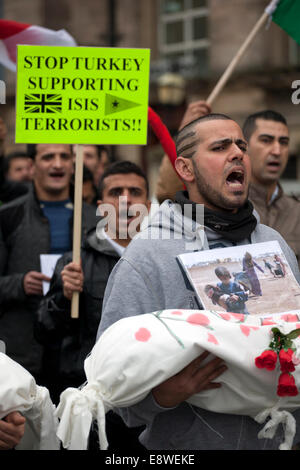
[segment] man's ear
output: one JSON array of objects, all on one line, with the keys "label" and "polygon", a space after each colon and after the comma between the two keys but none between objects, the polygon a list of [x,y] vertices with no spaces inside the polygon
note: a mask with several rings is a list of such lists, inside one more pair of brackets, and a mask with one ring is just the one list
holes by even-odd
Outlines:
[{"label": "man's ear", "polygon": [[179,175],[181,179],[185,182],[192,182],[194,179],[194,171],[192,162],[191,158],[187,158],[181,157],[179,156],[175,161],[175,168]]}]

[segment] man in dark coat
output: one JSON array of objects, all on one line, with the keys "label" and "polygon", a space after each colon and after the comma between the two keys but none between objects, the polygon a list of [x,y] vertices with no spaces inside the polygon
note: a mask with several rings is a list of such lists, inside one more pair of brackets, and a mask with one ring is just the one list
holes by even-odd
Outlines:
[{"label": "man in dark coat", "polygon": [[[67,253],[58,260],[51,282],[48,294],[42,299],[38,311],[35,333],[37,339],[47,346],[55,342],[61,342],[59,360],[53,365],[48,386],[53,400],[57,404],[61,392],[68,387],[78,387],[86,381],[84,370],[84,360],[95,344],[97,328],[101,317],[102,305],[105,289],[110,273],[130,242],[132,234],[130,230],[131,223],[139,231],[139,224],[142,220],[142,215],[137,216],[132,213],[135,204],[140,209],[141,204],[145,209],[144,215],[150,208],[150,202],[148,198],[148,183],[144,174],[136,164],[125,161],[113,163],[105,172],[101,179],[99,191],[100,196],[99,207],[105,211],[110,208],[116,215],[113,221],[110,217],[106,232],[104,226],[105,222],[104,218],[96,229],[92,229],[81,249],[81,265],[72,262],[72,252]],[[123,448],[135,450],[141,447],[137,439],[138,430],[127,429],[120,418],[111,412],[107,416],[107,433],[111,448],[119,449]],[[72,293],[80,291],[79,318],[73,319],[70,312]]]},{"label": "man in dark coat", "polygon": [[[73,157],[70,145],[42,144],[30,146],[33,163],[34,180],[32,188],[28,193],[0,207],[0,324],[1,338],[6,344],[7,355],[27,369],[35,378],[39,384],[43,385],[42,371],[44,358],[44,349],[34,338],[33,329],[36,310],[43,294],[42,286],[44,281],[50,281],[48,277],[41,273],[40,254],[62,254],[72,248],[72,232],[73,206],[70,182],[73,171]],[[82,221],[83,235],[95,224],[95,210],[89,206],[84,206],[83,211]]]}]

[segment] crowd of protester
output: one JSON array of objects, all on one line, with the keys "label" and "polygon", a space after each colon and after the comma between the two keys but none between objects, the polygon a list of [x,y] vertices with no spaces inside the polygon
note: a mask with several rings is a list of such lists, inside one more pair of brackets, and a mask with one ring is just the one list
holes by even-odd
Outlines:
[{"label": "crowd of protester", "polygon": [[[105,316],[100,327],[100,333],[118,318],[121,309],[125,317],[158,309],[152,296],[148,304],[142,290],[138,293],[134,270],[144,255],[133,244],[127,252],[133,266],[127,267],[122,257],[132,238],[128,230],[128,223],[134,219],[129,210],[133,204],[142,204],[150,211],[150,198],[147,177],[139,167],[130,161],[112,161],[108,148],[98,145],[83,145],[84,160],[81,264],[72,262],[72,241],[75,149],[72,145],[52,144],[27,145],[27,151],[6,152],[7,133],[5,123],[0,119],[0,338],[5,342],[7,354],[30,372],[38,384],[48,387],[53,403],[58,404],[60,394],[67,386],[80,387],[85,381],[83,362],[95,343],[103,305],[105,305]],[[250,237],[258,222],[253,213],[253,203],[261,222],[277,230],[300,259],[300,207],[298,199],[285,195],[279,181],[288,160],[289,139],[287,123],[281,114],[269,110],[251,115],[246,121],[243,130],[248,149],[238,143],[241,157],[248,152],[252,166],[252,181],[250,187],[250,200],[244,208],[243,218],[236,223],[207,207],[206,220],[210,232],[209,249],[232,245]],[[185,131],[200,118],[212,116],[210,107],[202,101],[188,106],[179,130],[179,136],[185,145],[177,141],[178,157],[177,173],[164,155],[154,195],[161,204],[168,198],[180,205],[198,201],[191,196],[197,194],[192,176],[193,167],[185,163],[191,161],[197,145]],[[130,451],[156,445],[162,431],[146,430],[139,420],[129,429],[117,412],[109,412],[107,416],[107,430],[109,449]],[[14,448],[24,431],[24,419],[17,411],[0,420],[0,449]],[[116,210],[116,223],[107,230],[102,226],[100,238],[97,225],[101,218],[101,207],[110,203]],[[171,400],[172,388],[168,388],[167,392],[157,388],[153,394],[159,407],[176,407],[180,401],[176,395]],[[61,255],[51,277],[41,272],[40,254]],[[70,318],[71,300],[74,292],[80,292],[79,318]],[[171,280],[160,271],[156,293],[161,292],[161,301],[169,297],[161,288]],[[162,412],[163,419],[157,418],[152,427],[164,429],[167,414]],[[89,449],[97,449],[97,432],[91,432]],[[220,143],[219,154],[229,148],[234,142],[227,140]],[[218,224],[227,222],[230,233],[217,229]],[[206,186],[200,173],[197,182],[200,188]],[[225,370],[215,363],[216,377]],[[176,412],[168,411],[175,428]],[[119,204],[120,196],[126,196],[125,208]],[[211,121],[227,121],[220,114]],[[108,281],[110,295],[103,301]],[[134,294],[142,296],[138,300],[134,298],[132,283],[136,284]],[[45,281],[51,284],[49,290],[44,292]],[[142,432],[144,436],[142,445],[137,438]],[[167,299],[159,308],[169,308]],[[137,302],[141,302],[141,311],[135,311]],[[170,291],[170,305],[175,299]],[[183,191],[183,180],[189,191]],[[122,234],[122,216],[125,220]],[[126,284],[120,286],[120,279]],[[236,173],[233,178],[240,179]]]}]

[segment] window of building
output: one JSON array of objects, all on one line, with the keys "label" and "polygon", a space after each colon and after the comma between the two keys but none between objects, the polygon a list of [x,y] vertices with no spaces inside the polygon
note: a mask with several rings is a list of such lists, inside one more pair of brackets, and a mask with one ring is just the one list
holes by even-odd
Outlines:
[{"label": "window of building", "polygon": [[208,32],[208,0],[158,0],[159,4],[159,46],[160,58],[166,62],[170,68],[176,69],[186,76],[206,76],[208,69],[208,49],[209,45]]}]

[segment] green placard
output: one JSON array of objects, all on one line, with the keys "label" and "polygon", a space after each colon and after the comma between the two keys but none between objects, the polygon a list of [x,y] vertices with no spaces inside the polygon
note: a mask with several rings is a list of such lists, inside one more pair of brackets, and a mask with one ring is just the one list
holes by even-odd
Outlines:
[{"label": "green placard", "polygon": [[145,145],[147,141],[150,56],[149,49],[33,46],[19,45],[18,49],[17,72],[16,117],[16,143],[116,144],[130,144]]}]

